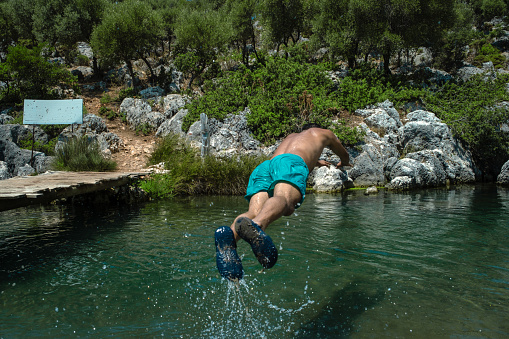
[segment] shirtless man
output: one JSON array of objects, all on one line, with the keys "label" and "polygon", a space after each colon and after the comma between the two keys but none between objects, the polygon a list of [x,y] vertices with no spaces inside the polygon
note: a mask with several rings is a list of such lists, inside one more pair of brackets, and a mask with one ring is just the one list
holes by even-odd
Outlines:
[{"label": "shirtless man", "polygon": [[341,158],[337,166],[351,166],[348,153],[339,140],[332,131],[311,125],[305,125],[300,133],[294,133],[285,138],[275,152],[272,158],[259,165],[251,174],[245,198],[250,202],[248,211],[238,216],[230,227],[224,226],[217,229],[215,233],[216,255],[216,262],[220,275],[230,280],[237,280],[243,278],[243,270],[241,261],[236,251],[236,242],[241,238],[248,242],[261,265],[265,268],[271,268],[277,261],[277,249],[268,235],[264,232],[268,225],[282,216],[290,216],[303,201],[305,197],[307,177],[315,166],[327,166],[331,164],[319,158],[324,148],[328,147]]}]

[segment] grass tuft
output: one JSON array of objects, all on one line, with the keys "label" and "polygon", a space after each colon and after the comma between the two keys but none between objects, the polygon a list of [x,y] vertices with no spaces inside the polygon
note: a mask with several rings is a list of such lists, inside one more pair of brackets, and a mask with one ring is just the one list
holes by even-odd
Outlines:
[{"label": "grass tuft", "polygon": [[117,165],[114,161],[104,158],[96,141],[91,141],[86,135],[81,137],[74,137],[69,140],[56,152],[56,157],[53,163],[53,169],[67,171],[112,171],[116,169]]}]

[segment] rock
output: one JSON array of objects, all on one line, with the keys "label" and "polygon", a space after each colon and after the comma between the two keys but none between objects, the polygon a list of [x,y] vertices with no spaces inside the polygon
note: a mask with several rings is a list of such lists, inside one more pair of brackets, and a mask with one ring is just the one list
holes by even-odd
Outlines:
[{"label": "rock", "polygon": [[30,165],[26,164],[25,165],[18,168],[16,176],[27,176],[31,175],[35,173],[35,171]]},{"label": "rock", "polygon": [[139,93],[140,95],[143,99],[156,98],[160,97],[164,95],[164,89],[158,86],[154,87],[150,87],[143,90]]},{"label": "rock", "polygon": [[180,109],[177,114],[170,119],[163,122],[159,127],[156,133],[156,137],[164,137],[171,133],[180,135],[185,137],[185,133],[182,129],[182,125],[184,117],[188,114],[188,109]]},{"label": "rock", "polygon": [[383,103],[379,104],[372,108],[362,109],[355,110],[355,114],[364,117],[364,122],[375,132],[379,135],[383,137],[387,133],[393,133],[397,132],[398,128],[402,126],[402,123],[400,119],[399,114],[391,102],[387,100]]},{"label": "rock", "polygon": [[251,111],[247,108],[238,114],[229,114],[222,123],[214,119],[211,119],[210,124],[212,126],[210,130],[210,148],[213,153],[221,153],[233,149],[249,151],[259,150],[260,143],[257,140],[253,138],[247,124],[247,116]]},{"label": "rock", "polygon": [[319,192],[338,192],[343,190],[349,181],[348,177],[346,173],[338,169],[333,166],[328,167],[326,166],[314,168],[308,179],[308,183],[312,186],[314,191]]},{"label": "rock", "polygon": [[386,189],[387,188],[391,190],[408,190],[412,189],[416,187],[415,182],[415,178],[413,177],[405,176],[401,176],[399,177],[395,177],[395,178],[391,180],[391,182],[386,185]]},{"label": "rock", "polygon": [[90,59],[92,59],[94,55],[93,52],[93,50],[90,45],[86,42],[78,42],[77,44],[77,48],[80,55],[84,55]]},{"label": "rock", "polygon": [[9,140],[15,143],[19,146],[22,141],[26,142],[31,143],[32,138],[32,134],[34,134],[35,141],[45,145],[48,141],[48,136],[39,126],[35,126],[35,128],[31,125],[6,124],[4,125],[0,125],[0,139],[5,140]]},{"label": "rock", "polygon": [[[13,142],[9,140],[4,140],[0,139],[0,157],[7,165],[8,171],[11,176],[17,175],[18,169],[22,167],[26,164],[31,162],[32,153],[31,150],[22,149]],[[40,152],[34,152],[34,157],[45,157],[44,153]]]},{"label": "rock", "polygon": [[165,96],[163,100],[163,110],[165,118],[168,119],[172,118],[175,114],[187,104],[190,102],[190,98],[186,96],[184,96],[177,94],[172,94]]},{"label": "rock", "polygon": [[365,195],[376,194],[378,193],[378,190],[376,186],[371,186],[366,189],[364,193]]},{"label": "rock", "polygon": [[4,180],[10,178],[11,176],[9,172],[7,163],[4,161],[0,161],[0,180]]},{"label": "rock", "polygon": [[83,119],[83,124],[66,127],[60,134],[55,148],[57,150],[61,148],[65,142],[66,142],[74,136],[79,137],[87,136],[92,141],[97,141],[102,152],[108,149],[113,153],[118,152],[123,146],[123,141],[116,134],[109,132],[106,124],[102,118],[92,114],[87,114]]},{"label": "rock", "polygon": [[153,130],[157,130],[161,124],[165,121],[164,115],[158,112],[153,111],[151,106],[144,99],[125,98],[120,107],[120,112],[126,114],[127,121],[131,128],[135,130],[148,126]]},{"label": "rock", "polygon": [[502,166],[500,174],[497,177],[497,183],[500,184],[505,185],[509,185],[509,161],[508,161]]},{"label": "rock", "polygon": [[0,114],[0,125],[5,124],[7,124],[11,122],[15,118],[7,114],[4,113]]},{"label": "rock", "polygon": [[454,182],[466,183],[475,181],[480,174],[472,159],[470,152],[462,146],[460,142],[452,136],[452,133],[447,125],[441,122],[433,113],[420,110],[407,114],[408,122],[402,127],[398,131],[400,142],[400,146],[404,154],[414,153],[423,150],[439,150],[439,153],[433,153],[436,155],[441,154],[441,161],[445,169],[448,178]]},{"label": "rock", "polygon": [[471,65],[467,65],[469,66],[462,67],[457,71],[456,75],[456,79],[460,81],[461,82],[465,82],[469,80],[474,76],[483,74],[485,72],[484,70]]},{"label": "rock", "polygon": [[163,79],[163,87],[167,92],[172,93],[176,93],[180,92],[180,90],[184,83],[184,77],[182,72],[176,70],[173,66],[161,65],[154,68],[154,73],[159,79]]}]

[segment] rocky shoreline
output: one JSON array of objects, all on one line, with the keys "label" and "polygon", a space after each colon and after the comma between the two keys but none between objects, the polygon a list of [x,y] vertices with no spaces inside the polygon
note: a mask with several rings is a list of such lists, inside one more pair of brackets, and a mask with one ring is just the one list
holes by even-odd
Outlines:
[{"label": "rocky shoreline", "polygon": [[[366,134],[364,142],[348,149],[354,167],[337,170],[334,166],[316,168],[310,175],[308,185],[316,192],[336,192],[352,187],[384,186],[391,190],[406,190],[460,184],[471,184],[482,180],[482,173],[476,165],[469,151],[452,134],[451,129],[431,112],[419,109],[412,110],[402,118],[391,102],[387,101],[354,112],[362,121],[359,126]],[[187,112],[184,107],[191,99],[178,93],[161,96],[159,91],[153,89],[154,97],[149,95],[142,99],[125,98],[119,110],[126,115],[128,124],[133,130],[142,125],[150,125],[159,138],[171,133],[176,133],[187,137],[195,147],[201,147],[201,127],[199,121],[193,124],[187,132],[182,131],[182,122]],[[245,117],[251,112],[247,108],[237,114],[231,114],[222,122],[212,119],[208,122],[209,134],[209,150],[211,154],[220,157],[228,157],[244,154],[261,154],[270,156],[278,144],[265,147],[253,138]],[[34,164],[30,165],[31,151],[19,148],[19,141],[32,134],[32,126],[7,124],[8,117],[1,117],[0,122],[0,170],[0,179],[46,172],[52,159],[41,152],[34,152]],[[85,136],[98,141],[101,149],[106,156],[119,151],[122,140],[108,129],[103,118],[90,114],[85,117],[82,125],[68,127],[61,133],[56,148],[72,135]],[[500,184],[509,184],[509,161],[507,160],[496,180]],[[327,149],[322,154],[322,158],[334,164],[340,159]],[[35,141],[44,142],[48,138],[41,129],[35,127]],[[162,105],[149,104],[155,102]]]}]

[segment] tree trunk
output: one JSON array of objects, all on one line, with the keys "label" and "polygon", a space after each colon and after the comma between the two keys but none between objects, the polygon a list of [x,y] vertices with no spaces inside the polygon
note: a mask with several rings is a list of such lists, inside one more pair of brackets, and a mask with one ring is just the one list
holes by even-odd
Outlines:
[{"label": "tree trunk", "polygon": [[131,60],[127,59],[128,60],[123,60],[125,61],[128,68],[128,70],[132,80],[131,87],[134,88],[135,77],[133,68]]},{"label": "tree trunk", "polygon": [[384,68],[384,72],[387,74],[391,74],[390,67],[390,57],[391,55],[389,47],[383,54]]}]

